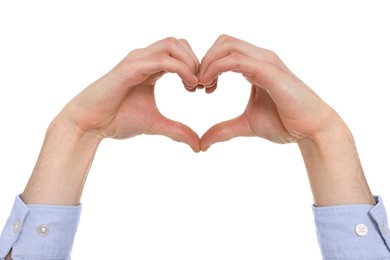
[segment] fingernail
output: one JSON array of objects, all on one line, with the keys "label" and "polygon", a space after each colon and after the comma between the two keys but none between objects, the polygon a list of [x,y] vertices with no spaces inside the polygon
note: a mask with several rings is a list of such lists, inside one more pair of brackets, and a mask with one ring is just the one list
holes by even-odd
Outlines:
[{"label": "fingernail", "polygon": [[198,85],[197,81],[195,84],[190,84],[186,83],[183,79],[182,81],[183,85],[188,89],[192,89],[194,88]]},{"label": "fingernail", "polygon": [[208,84],[203,84],[203,85],[206,89],[211,87],[215,84],[214,83],[210,83]]},{"label": "fingernail", "polygon": [[214,79],[211,83],[208,84],[204,84],[204,85],[206,89],[209,88],[213,87],[216,83],[217,79]]}]

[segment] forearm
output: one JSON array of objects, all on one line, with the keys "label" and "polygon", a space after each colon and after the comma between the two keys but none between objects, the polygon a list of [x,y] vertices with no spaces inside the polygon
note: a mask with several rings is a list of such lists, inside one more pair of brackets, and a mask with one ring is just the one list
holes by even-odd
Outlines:
[{"label": "forearm", "polygon": [[79,204],[81,195],[88,172],[101,139],[98,135],[84,132],[72,125],[65,122],[57,117],[48,128],[44,142],[37,162],[30,179],[22,195],[22,200],[27,204],[73,205]]},{"label": "forearm", "polygon": [[305,162],[312,191],[315,205],[320,206],[355,204],[369,204],[374,205],[375,201],[365,178],[353,138],[351,133],[346,125],[335,112],[331,117],[328,128],[312,138],[307,138],[300,141],[298,143]]}]

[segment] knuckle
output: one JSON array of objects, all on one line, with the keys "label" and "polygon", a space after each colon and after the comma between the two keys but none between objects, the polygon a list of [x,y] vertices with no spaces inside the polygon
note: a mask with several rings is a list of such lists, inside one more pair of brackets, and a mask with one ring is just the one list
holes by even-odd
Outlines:
[{"label": "knuckle", "polygon": [[185,45],[189,46],[189,42],[185,39],[179,39],[178,41],[181,43],[185,44]]},{"label": "knuckle", "polygon": [[270,50],[268,50],[268,55],[272,58],[276,58],[277,56],[277,55],[274,51]]},{"label": "knuckle", "polygon": [[170,36],[171,37],[168,37],[163,40],[166,44],[171,45],[172,45],[176,44],[178,40],[174,37]]},{"label": "knuckle", "polygon": [[221,34],[218,38],[217,40],[221,42],[229,41],[233,38],[232,37],[226,34]]},{"label": "knuckle", "polygon": [[219,39],[220,39],[219,42],[220,46],[225,49],[226,52],[230,52],[235,49],[235,47],[237,43],[236,41],[237,39],[231,36],[224,34],[222,34]]}]

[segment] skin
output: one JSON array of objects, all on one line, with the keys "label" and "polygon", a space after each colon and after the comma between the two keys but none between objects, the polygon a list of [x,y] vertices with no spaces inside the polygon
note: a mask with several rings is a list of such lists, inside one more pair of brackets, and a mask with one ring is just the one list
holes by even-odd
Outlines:
[{"label": "skin", "polygon": [[[297,143],[305,162],[312,190],[315,206],[351,204],[376,204],[364,176],[351,132],[337,113],[322,100],[286,67],[276,54],[241,40],[225,35],[221,35],[199,63],[188,42],[171,38],[164,39],[144,48],[132,51],[116,66],[108,73],[85,89],[67,104],[52,122],[48,128],[44,143],[31,177],[22,195],[22,200],[27,204],[79,205],[83,188],[96,151],[101,141],[105,138],[124,139],[143,134],[153,134],[164,135],[174,140],[188,144],[195,152],[206,151],[211,145],[240,136],[254,136],[264,138],[276,143]],[[251,94],[245,111],[237,118],[214,125],[201,138],[186,125],[166,118],[157,110],[154,94],[154,85],[167,72],[179,74],[187,90],[191,92],[204,88],[207,93],[211,93],[217,89],[219,74],[229,71],[241,73],[251,87]]]},{"label": "skin", "polygon": [[[199,62],[186,41],[173,38],[168,38],[157,42],[145,48],[132,51],[116,66],[108,73],[85,89],[65,106],[49,126],[41,152],[31,177],[22,195],[22,199],[27,203],[67,205],[75,205],[79,203],[84,184],[95,153],[101,141],[105,138],[125,139],[143,134],[153,134],[164,135],[177,141],[186,143],[196,152],[200,151],[199,136],[186,125],[167,119],[157,109],[154,94],[154,87],[156,83],[166,72],[177,73],[187,85],[198,86],[198,80],[195,74],[199,66]],[[41,180],[45,178],[45,184]]]},{"label": "skin", "polygon": [[251,94],[245,111],[239,116],[231,120],[214,125],[201,137],[201,150],[206,151],[213,143],[225,141],[238,136],[257,136],[278,143],[297,143],[301,151],[306,166],[314,200],[315,206],[324,206],[348,204],[376,204],[365,178],[351,132],[338,114],[287,68],[275,53],[255,46],[244,41],[225,35],[221,35],[203,58],[198,75],[199,80],[207,85],[206,92],[211,94],[217,87],[217,79],[220,74],[229,71],[240,72],[251,85]]}]

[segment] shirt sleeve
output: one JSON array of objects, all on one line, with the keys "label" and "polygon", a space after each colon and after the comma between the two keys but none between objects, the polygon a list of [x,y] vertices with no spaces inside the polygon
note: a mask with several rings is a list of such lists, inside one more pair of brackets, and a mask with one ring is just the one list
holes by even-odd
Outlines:
[{"label": "shirt sleeve", "polygon": [[376,197],[377,204],[375,206],[367,205],[347,205],[343,206],[313,207],[314,218],[316,226],[318,240],[322,253],[323,259],[379,259],[386,260],[390,259],[390,240],[388,224],[386,212],[384,205],[380,197]]},{"label": "shirt sleeve", "polygon": [[27,205],[21,200],[20,196],[17,195],[13,208],[0,237],[0,259],[4,259],[12,248],[12,259],[17,260],[27,259],[31,260],[38,259],[44,259],[49,260],[53,259],[60,260],[71,260],[70,256],[81,213],[82,205],[74,206],[33,205],[35,204]]}]

